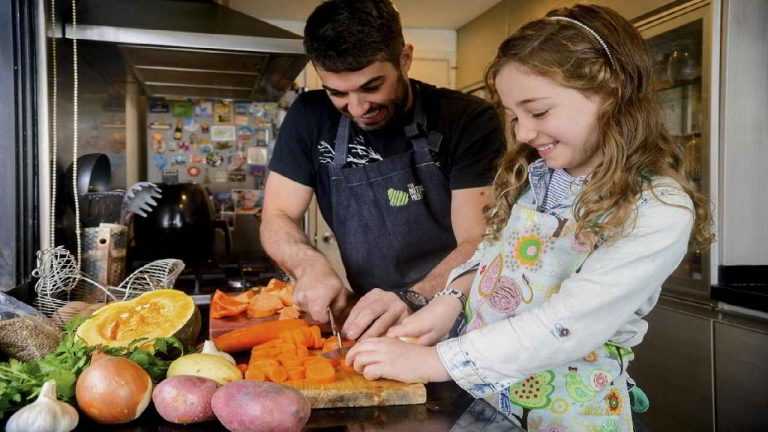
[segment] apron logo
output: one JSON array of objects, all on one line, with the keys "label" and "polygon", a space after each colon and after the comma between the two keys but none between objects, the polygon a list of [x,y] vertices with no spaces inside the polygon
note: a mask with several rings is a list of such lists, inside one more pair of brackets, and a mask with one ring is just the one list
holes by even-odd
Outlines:
[{"label": "apron logo", "polygon": [[403,191],[390,188],[386,191],[389,199],[390,206],[395,207],[400,207],[406,205],[409,201],[409,197],[407,193]]},{"label": "apron logo", "polygon": [[408,192],[391,188],[387,189],[387,194],[390,206],[395,207],[402,207],[409,203],[409,201],[418,201],[423,199],[423,193],[424,187],[421,185],[417,185],[410,183],[407,187],[407,191]]}]

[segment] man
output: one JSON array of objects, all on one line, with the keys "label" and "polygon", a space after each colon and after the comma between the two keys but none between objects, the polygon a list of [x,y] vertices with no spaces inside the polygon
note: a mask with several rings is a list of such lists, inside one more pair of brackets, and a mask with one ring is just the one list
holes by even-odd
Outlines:
[{"label": "man", "polygon": [[315,320],[326,321],[328,306],[338,311],[347,303],[347,290],[324,256],[312,248],[300,225],[314,192],[321,212],[335,233],[351,288],[362,296],[350,312],[341,332],[350,339],[378,336],[425,303],[444,286],[449,272],[471,256],[486,229],[482,211],[488,201],[495,162],[504,150],[503,133],[497,113],[490,105],[474,97],[407,79],[413,56],[413,46],[404,43],[399,14],[388,0],[330,0],[320,5],[310,16],[305,27],[304,46],[325,90],[305,92],[296,99],[282,124],[270,166],[262,215],[261,236],[266,252],[295,279],[295,302]]}]

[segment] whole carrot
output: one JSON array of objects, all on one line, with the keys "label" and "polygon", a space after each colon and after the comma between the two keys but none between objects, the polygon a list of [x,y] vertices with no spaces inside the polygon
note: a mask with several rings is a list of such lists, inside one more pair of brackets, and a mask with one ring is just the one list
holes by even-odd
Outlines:
[{"label": "whole carrot", "polygon": [[302,319],[287,319],[283,320],[277,320],[256,324],[238,329],[233,330],[214,338],[214,343],[218,349],[227,352],[235,352],[249,350],[254,346],[268,341],[273,339],[277,339],[282,331],[294,329],[308,326],[307,322]]}]

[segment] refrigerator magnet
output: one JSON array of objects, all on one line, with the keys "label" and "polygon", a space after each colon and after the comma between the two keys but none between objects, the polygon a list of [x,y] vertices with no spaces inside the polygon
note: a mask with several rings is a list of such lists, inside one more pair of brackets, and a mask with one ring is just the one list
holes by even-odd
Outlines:
[{"label": "refrigerator magnet", "polygon": [[195,132],[195,131],[199,130],[199,123],[193,118],[185,118],[183,122],[183,130],[191,132]]},{"label": "refrigerator magnet", "polygon": [[209,134],[210,132],[210,126],[208,122],[201,122],[200,127],[200,129],[201,133],[205,134]]},{"label": "refrigerator magnet", "polygon": [[196,103],[195,109],[195,115],[199,117],[213,117],[213,102],[206,100],[201,100]]},{"label": "refrigerator magnet", "polygon": [[250,102],[244,102],[240,101],[242,102],[235,102],[234,106],[234,110],[235,114],[240,115],[248,115],[250,110]]},{"label": "refrigerator magnet", "polygon": [[188,162],[187,154],[181,153],[173,156],[171,162],[172,166],[182,166],[187,164]]},{"label": "refrigerator magnet", "polygon": [[163,153],[166,151],[165,138],[164,133],[152,133],[151,136],[152,144],[152,148],[155,153]]},{"label": "refrigerator magnet", "polygon": [[194,114],[193,104],[188,101],[179,101],[174,103],[173,104],[173,109],[172,113],[174,117],[190,117]]},{"label": "refrigerator magnet", "polygon": [[247,163],[253,165],[266,165],[268,156],[266,147],[254,147],[252,146],[247,149],[246,155]]},{"label": "refrigerator magnet", "polygon": [[217,150],[228,150],[232,148],[233,147],[233,143],[229,141],[222,141],[220,142],[215,142],[214,147]]},{"label": "refrigerator magnet", "polygon": [[163,170],[167,165],[168,161],[164,154],[156,154],[152,156],[152,160],[153,164],[159,171],[163,171]]},{"label": "refrigerator magnet", "polygon": [[230,101],[225,101],[216,101],[214,104],[214,119],[216,123],[231,123],[232,119],[232,105]]},{"label": "refrigerator magnet", "polygon": [[244,170],[240,169],[232,171],[231,170],[228,174],[228,181],[231,183],[241,183],[245,182],[246,178],[246,174]]},{"label": "refrigerator magnet", "polygon": [[149,100],[149,113],[167,113],[170,111],[168,102],[163,99],[153,98]]},{"label": "refrigerator magnet", "polygon": [[149,123],[149,129],[156,130],[167,130],[171,129],[171,124],[169,123],[154,121]]},{"label": "refrigerator magnet", "polygon": [[211,140],[215,142],[228,141],[233,141],[236,139],[236,135],[235,126],[231,125],[215,125],[210,127],[210,132]]},{"label": "refrigerator magnet", "polygon": [[246,161],[245,155],[241,152],[235,152],[229,158],[228,170],[232,171],[237,170],[241,168],[245,165]]},{"label": "refrigerator magnet", "polygon": [[242,126],[248,125],[249,121],[249,117],[244,115],[235,115],[234,120],[235,125]]},{"label": "refrigerator magnet", "polygon": [[203,144],[199,146],[199,152],[203,155],[205,156],[212,153],[214,151],[213,147],[209,144]]},{"label": "refrigerator magnet", "polygon": [[239,141],[248,141],[252,138],[254,133],[254,129],[249,126],[241,126],[237,128],[237,136]]},{"label": "refrigerator magnet", "polygon": [[224,156],[217,152],[212,152],[206,155],[206,164],[212,167],[217,167],[222,165],[224,161]]},{"label": "refrigerator magnet", "polygon": [[162,170],[162,183],[169,184],[174,184],[178,183],[179,179],[179,171],[176,169],[170,169],[166,170]]},{"label": "refrigerator magnet", "polygon": [[194,178],[199,176],[201,174],[202,170],[197,166],[192,165],[187,168],[187,173],[189,176]]},{"label": "refrigerator magnet", "polygon": [[201,164],[205,163],[206,159],[205,156],[198,154],[192,154],[190,157],[190,163],[195,164]]}]

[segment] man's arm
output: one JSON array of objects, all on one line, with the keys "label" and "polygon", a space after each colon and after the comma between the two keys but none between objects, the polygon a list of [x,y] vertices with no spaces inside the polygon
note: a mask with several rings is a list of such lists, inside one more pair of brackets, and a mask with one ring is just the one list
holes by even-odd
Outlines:
[{"label": "man's arm", "polygon": [[483,236],[486,227],[483,209],[491,200],[492,187],[483,187],[453,190],[452,194],[451,215],[453,231],[457,242],[457,247],[448,255],[421,281],[415,284],[412,289],[429,298],[439,291],[445,288],[449,273],[455,268],[467,261],[474,253]]},{"label": "man's arm", "polygon": [[294,181],[273,171],[267,179],[260,231],[261,242],[265,250],[296,282],[294,300],[299,308],[308,312],[314,320],[324,322],[328,320],[327,307],[333,304],[334,309],[342,309],[346,302],[346,290],[324,255],[312,247],[309,240],[301,228],[301,221],[310,203],[313,193],[311,188]]}]

